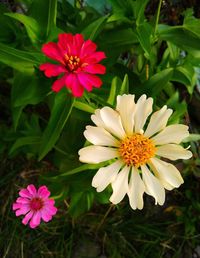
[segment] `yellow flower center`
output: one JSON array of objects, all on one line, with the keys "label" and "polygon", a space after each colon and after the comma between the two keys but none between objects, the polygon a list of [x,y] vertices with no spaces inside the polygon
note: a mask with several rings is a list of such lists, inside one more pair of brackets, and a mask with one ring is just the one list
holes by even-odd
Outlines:
[{"label": "yellow flower center", "polygon": [[154,144],[153,145],[153,141],[143,135],[139,134],[133,134],[135,135],[128,136],[123,140],[121,142],[119,148],[119,152],[121,157],[125,163],[129,166],[133,166],[138,167],[144,164],[151,158],[155,155],[156,148]]},{"label": "yellow flower center", "polygon": [[65,56],[65,64],[67,68],[69,71],[73,71],[77,69],[80,65],[80,58],[76,56],[68,56],[66,53]]}]

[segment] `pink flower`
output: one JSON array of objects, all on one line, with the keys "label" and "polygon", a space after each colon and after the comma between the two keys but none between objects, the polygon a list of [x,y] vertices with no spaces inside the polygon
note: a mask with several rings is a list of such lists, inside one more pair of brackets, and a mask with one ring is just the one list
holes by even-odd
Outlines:
[{"label": "pink flower", "polygon": [[106,70],[105,66],[98,63],[103,59],[106,58],[105,53],[100,51],[96,52],[97,47],[95,43],[90,40],[83,41],[85,40],[81,34],[77,34],[73,36],[72,34],[63,33],[58,35],[58,43],[50,42],[43,45],[42,50],[46,56],[59,62],[59,64],[55,64],[47,63],[40,65],[40,70],[44,72],[47,77],[57,76],[61,74],[63,75],[53,83],[52,88],[53,91],[58,92],[65,86],[72,91],[72,94],[76,97],[81,97],[83,93],[84,89],[91,91],[93,87],[99,88],[102,84],[101,79],[94,74],[104,74]]},{"label": "pink flower", "polygon": [[50,221],[52,218],[52,216],[56,214],[57,210],[57,208],[53,206],[55,202],[53,199],[49,199],[50,193],[47,187],[45,186],[41,186],[37,191],[34,185],[30,184],[32,185],[28,185],[26,189],[22,189],[19,193],[20,197],[17,198],[16,203],[13,203],[13,207],[12,207],[16,214],[16,216],[25,215],[25,216],[22,221],[23,224],[26,225],[29,223],[31,228],[35,228],[36,227],[40,224],[41,220],[41,219],[46,222]]}]

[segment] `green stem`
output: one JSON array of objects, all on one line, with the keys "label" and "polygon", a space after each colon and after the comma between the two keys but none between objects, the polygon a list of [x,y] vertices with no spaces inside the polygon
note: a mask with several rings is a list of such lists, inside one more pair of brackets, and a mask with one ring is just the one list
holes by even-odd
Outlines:
[{"label": "green stem", "polygon": [[154,32],[154,36],[156,33],[159,20],[160,13],[162,2],[162,0],[159,0],[159,3],[157,12],[155,25]]}]

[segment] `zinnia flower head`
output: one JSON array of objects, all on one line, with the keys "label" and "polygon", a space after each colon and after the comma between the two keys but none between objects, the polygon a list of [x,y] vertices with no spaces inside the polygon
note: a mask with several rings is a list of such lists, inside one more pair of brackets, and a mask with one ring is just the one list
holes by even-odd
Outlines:
[{"label": "zinnia flower head", "polygon": [[20,190],[19,194],[20,198],[19,196],[14,204],[13,202],[13,207],[12,207],[16,214],[16,216],[25,215],[25,216],[22,221],[23,224],[26,225],[29,223],[30,227],[33,228],[37,227],[40,223],[41,219],[46,222],[50,221],[52,218],[52,216],[56,214],[57,210],[58,209],[54,206],[55,202],[53,199],[49,199],[50,193],[47,187],[43,186],[39,187],[38,192],[35,187],[35,186],[31,184],[32,185],[28,185],[26,189],[24,189]]},{"label": "zinnia flower head", "polygon": [[50,58],[60,63],[56,64],[47,63],[40,65],[40,70],[44,71],[45,75],[48,77],[57,76],[61,74],[62,76],[53,83],[52,88],[53,91],[58,92],[65,86],[72,91],[72,94],[76,97],[82,96],[84,89],[91,91],[93,87],[99,88],[102,84],[101,79],[94,74],[105,74],[106,67],[98,63],[106,57],[104,53],[100,51],[96,51],[97,47],[95,43],[90,40],[83,41],[85,40],[81,34],[77,34],[73,36],[72,34],[63,33],[58,35],[58,43],[50,42],[43,45],[42,50],[45,55]]},{"label": "zinnia flower head", "polygon": [[172,109],[168,109],[166,105],[159,110],[153,113],[147,124],[147,120],[152,111],[153,99],[142,95],[135,104],[134,95],[117,96],[117,103],[116,110],[109,107],[104,107],[101,109],[97,109],[91,117],[96,126],[87,126],[84,135],[88,141],[94,144],[79,150],[80,160],[81,162],[97,164],[108,160],[110,165],[100,168],[97,172],[92,181],[92,186],[96,188],[98,192],[103,191],[110,183],[113,191],[110,201],[115,204],[119,203],[127,193],[129,198],[130,206],[134,209],[143,209],[143,194],[145,193],[155,198],[155,204],[163,205],[165,198],[165,189],[171,190],[180,186],[183,182],[181,175],[177,168],[173,165],[161,159],[164,158],[169,160],[188,159],[192,157],[192,153],[180,145],[180,142],[189,135],[188,126],[181,124],[167,125],[168,120],[172,113]]}]

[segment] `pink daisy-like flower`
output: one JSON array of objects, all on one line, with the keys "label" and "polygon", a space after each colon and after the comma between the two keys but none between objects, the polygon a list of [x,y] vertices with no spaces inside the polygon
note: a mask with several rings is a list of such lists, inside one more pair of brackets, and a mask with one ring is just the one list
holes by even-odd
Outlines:
[{"label": "pink daisy-like flower", "polygon": [[46,56],[59,62],[59,64],[43,63],[45,64],[40,65],[40,70],[44,72],[47,77],[57,76],[61,74],[63,75],[53,83],[52,88],[53,91],[58,92],[65,86],[72,91],[72,94],[76,97],[81,97],[83,93],[84,89],[91,91],[93,87],[99,88],[102,84],[101,79],[94,74],[104,74],[106,70],[105,66],[98,63],[103,59],[106,58],[105,53],[100,51],[96,51],[97,47],[95,43],[90,40],[83,41],[85,40],[81,34],[77,34],[73,36],[72,34],[63,33],[58,35],[58,43],[50,42],[42,46],[42,51]]},{"label": "pink daisy-like flower", "polygon": [[46,222],[50,221],[52,218],[52,216],[56,214],[57,210],[58,209],[54,206],[55,202],[53,199],[49,199],[50,193],[47,187],[43,186],[39,187],[38,192],[35,187],[35,186],[31,184],[32,185],[28,185],[26,189],[22,189],[19,193],[20,197],[18,197],[16,201],[13,205],[12,207],[16,214],[16,216],[25,215],[25,216],[22,221],[23,224],[26,225],[29,223],[30,227],[33,228],[37,227],[40,223],[41,219]]}]

